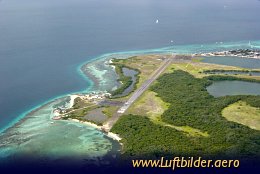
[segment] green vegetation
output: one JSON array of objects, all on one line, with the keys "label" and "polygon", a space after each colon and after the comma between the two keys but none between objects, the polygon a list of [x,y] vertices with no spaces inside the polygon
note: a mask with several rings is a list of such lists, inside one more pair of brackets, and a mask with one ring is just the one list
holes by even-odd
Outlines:
[{"label": "green vegetation", "polygon": [[114,113],[116,113],[119,108],[119,106],[105,106],[102,112],[107,116],[110,117],[112,117]]},{"label": "green vegetation", "polygon": [[[209,73],[202,73],[205,72],[210,72],[215,70],[224,71],[236,71],[241,72],[246,71],[246,69],[230,66],[223,65],[211,64],[196,62],[192,61],[194,62],[181,62],[175,63],[170,66],[168,70],[168,72],[173,72],[173,68],[175,70],[180,70],[188,72],[197,78],[201,78],[206,77],[212,75]],[[247,74],[240,74],[234,75],[230,74],[227,76],[231,76],[244,79],[254,79],[260,81],[260,76],[250,76]],[[259,69],[256,69],[252,70],[249,71],[253,72],[258,72],[260,71]],[[226,77],[225,73],[221,75],[218,76],[222,76]]]},{"label": "green vegetation", "polygon": [[195,58],[190,59],[193,61],[191,62],[200,62],[204,59],[200,57],[197,57]]},{"label": "green vegetation", "polygon": [[73,111],[73,110],[69,112],[65,118],[69,118],[81,120],[81,121],[85,120],[84,118],[85,114],[86,116],[88,112],[95,109],[101,107],[97,105],[92,105],[94,104],[90,105],[86,107],[78,109]]},{"label": "green vegetation", "polygon": [[122,63],[126,62],[126,59],[113,59],[113,63],[110,64],[115,66],[115,70],[118,76],[119,76],[118,80],[121,84],[120,87],[113,91],[111,91],[112,96],[114,96],[122,94],[126,89],[132,85],[133,81],[131,77],[129,76],[125,76],[123,72],[123,68],[126,68],[134,70],[138,72],[137,76],[136,74],[136,79],[137,79],[134,85],[134,90],[136,89],[136,85],[138,82],[139,78],[138,74],[139,76],[140,71],[137,69],[132,68],[127,66],[124,64]]},{"label": "green vegetation", "polygon": [[161,60],[162,56],[160,55],[144,55],[140,56],[136,56],[130,57],[126,59],[113,59],[113,63],[116,64],[123,64],[125,67],[138,71],[139,73],[137,77],[137,82],[135,86],[136,87],[140,87],[140,86],[154,71],[155,70],[160,66],[163,61]]},{"label": "green vegetation", "polygon": [[257,107],[260,108],[260,97],[258,96],[251,96],[249,97],[244,99],[244,101],[248,104],[253,107]]},{"label": "green vegetation", "polygon": [[76,110],[69,113],[65,116],[63,118],[64,120],[71,119],[75,119],[81,121],[87,121],[95,124],[99,126],[102,126],[103,124],[103,120],[102,122],[98,121],[95,119],[89,119],[86,117],[88,113],[92,111],[101,107],[102,106],[95,105],[93,105],[85,108],[81,108]]},{"label": "green vegetation", "polygon": [[212,81],[224,81],[222,80],[236,81],[236,80],[240,81],[255,82],[260,83],[260,80],[259,79],[247,78],[237,77],[233,76],[229,76],[215,75],[211,75],[213,76],[209,76],[205,78],[208,79]]},{"label": "green vegetation", "polygon": [[71,110],[76,109],[77,109],[89,106],[89,105],[93,105],[91,103],[86,101],[87,100],[83,100],[79,97],[76,97],[78,98],[74,99],[74,104],[71,109]]},{"label": "green vegetation", "polygon": [[[168,109],[164,111],[161,117],[161,121],[169,125],[180,127],[192,128],[193,130],[197,130],[207,136],[189,136],[185,131],[172,128],[173,127],[157,124],[147,117],[138,115],[126,115],[120,118],[118,122],[113,126],[112,131],[120,135],[123,139],[125,156],[130,157],[136,157],[140,156],[153,157],[158,157],[164,155],[200,156],[216,158],[221,157],[228,157],[237,158],[241,157],[256,158],[260,157],[260,131],[250,129],[249,127],[233,122],[229,121],[223,117],[221,113],[224,108],[231,104],[241,100],[250,104],[259,105],[260,96],[230,96],[215,98],[208,93],[206,88],[212,81],[218,78],[206,78],[199,79],[186,72],[179,70],[173,71],[175,72],[163,74],[151,88],[165,103],[169,103]],[[259,104],[253,104],[257,102]]]},{"label": "green vegetation", "polygon": [[189,136],[208,136],[208,134],[200,131],[200,130],[187,126],[178,126],[172,125],[162,121],[161,116],[164,112],[166,110],[167,110],[170,104],[166,103],[159,97],[157,95],[155,92],[148,90],[127,110],[127,114],[138,115],[142,115],[146,116],[154,123],[159,125],[164,126],[170,127],[177,130],[182,131],[185,133]]},{"label": "green vegetation", "polygon": [[121,83],[120,87],[115,90],[111,92],[112,96],[118,95],[123,93],[125,89],[127,89],[133,82],[131,77],[129,76],[125,76],[123,72],[123,69],[124,65],[120,64],[114,64],[115,66],[116,73],[117,73],[119,77],[118,81]]},{"label": "green vegetation", "polygon": [[260,109],[249,105],[246,102],[240,101],[239,102],[232,104],[227,107],[222,111],[222,115],[227,119],[230,121],[232,121],[248,126],[253,129],[260,130]]},{"label": "green vegetation", "polygon": [[76,119],[82,121],[89,121],[94,123],[96,122],[89,120],[87,120],[83,117],[85,116],[89,113],[88,112],[97,108],[102,107],[92,103],[85,100],[83,100],[79,97],[78,97],[74,100],[74,104],[71,109],[67,109],[65,115],[64,114],[63,119],[69,119],[67,118]]},{"label": "green vegetation", "polygon": [[127,111],[128,115],[129,114],[137,115],[138,114],[150,117],[152,120],[156,120],[156,118],[161,116],[165,110],[167,110],[169,104],[166,103],[161,100],[161,98],[157,97],[155,92],[148,90],[147,90]]},{"label": "green vegetation", "polygon": [[217,73],[221,73],[230,72],[234,72],[238,74],[241,73],[247,73],[256,72],[260,72],[259,70],[250,70],[246,69],[238,70],[234,69],[232,70],[218,69],[214,69],[210,70],[206,70],[202,72],[205,73],[214,73],[212,74]]}]

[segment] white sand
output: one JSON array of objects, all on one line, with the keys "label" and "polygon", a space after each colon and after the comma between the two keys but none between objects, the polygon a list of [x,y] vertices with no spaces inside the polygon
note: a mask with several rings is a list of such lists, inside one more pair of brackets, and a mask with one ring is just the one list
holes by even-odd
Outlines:
[{"label": "white sand", "polygon": [[74,100],[78,97],[81,97],[78,95],[73,95],[75,94],[71,95],[70,96],[70,101],[69,108],[72,108],[74,104]]},{"label": "white sand", "polygon": [[53,117],[61,116],[59,115],[61,114],[57,112],[53,112]]},{"label": "white sand", "polygon": [[[102,126],[99,126],[93,123],[86,121],[80,121],[76,119],[68,119],[72,121],[81,123],[95,128],[99,130],[102,130]],[[112,138],[112,139],[117,141],[119,142],[122,138],[118,136],[120,135],[111,132],[106,133],[108,134],[104,134],[110,138]]]},{"label": "white sand", "polygon": [[113,63],[112,59],[110,59],[109,62],[110,64]]},{"label": "white sand", "polygon": [[115,66],[110,64],[114,63],[113,62],[111,58],[109,61],[109,65],[110,63],[109,67],[110,66],[114,69],[112,70],[115,70]]},{"label": "white sand", "polygon": [[117,141],[119,141],[123,138],[119,137],[119,135],[111,132],[110,132],[108,132],[107,136]]}]

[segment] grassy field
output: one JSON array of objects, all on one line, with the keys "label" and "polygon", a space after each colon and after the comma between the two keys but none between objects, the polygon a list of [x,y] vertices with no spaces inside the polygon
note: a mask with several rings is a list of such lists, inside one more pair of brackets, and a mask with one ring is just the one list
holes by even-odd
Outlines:
[{"label": "grassy field", "polygon": [[150,117],[152,120],[156,120],[159,116],[160,117],[163,112],[167,109],[169,104],[168,104],[164,102],[158,97],[157,97],[155,92],[148,90],[127,110],[128,115],[129,114],[139,114]]},{"label": "grassy field", "polygon": [[[143,55],[139,56],[135,56],[125,59],[119,59],[116,61],[114,61],[114,63],[121,64],[128,67],[139,70],[140,72],[139,76],[139,80],[136,86],[137,88],[141,86],[141,85],[150,75],[150,74],[160,66],[162,62],[161,57],[162,59],[162,55]],[[247,70],[247,69],[230,66],[221,65],[204,63],[200,62],[201,58],[195,58],[191,60],[193,61],[185,62],[177,61],[173,63],[169,66],[165,72],[173,72],[173,68],[175,70],[182,70],[188,72],[197,78],[202,78],[207,76],[211,76],[208,74],[202,73],[203,71],[208,70],[222,69],[225,70]],[[233,76],[241,78],[245,78],[254,79],[260,80],[259,76],[237,75],[233,75]],[[130,95],[123,97],[117,98],[114,100],[121,101],[125,101],[130,97],[132,93],[130,93]]]},{"label": "grassy field", "polygon": [[72,108],[66,110],[65,116],[66,114],[67,116],[63,118],[66,119],[71,118],[81,120],[85,120],[84,117],[85,116],[87,115],[89,111],[93,110],[99,107],[98,105],[94,104],[93,103],[86,100],[84,100],[79,97],[74,100],[74,106],[73,104]]},{"label": "grassy field", "polygon": [[148,90],[127,110],[126,114],[139,115],[146,116],[154,123],[158,125],[169,127],[175,129],[184,133],[188,136],[203,136],[205,137],[210,136],[205,132],[203,132],[198,129],[193,128],[189,126],[176,126],[172,124],[167,123],[163,121],[162,122],[161,116],[168,108],[171,104],[164,102],[160,97],[159,98],[155,92]]},{"label": "grassy field", "polygon": [[[160,97],[156,92],[151,90],[147,90],[132,106],[128,109],[126,114],[131,115],[140,115],[147,118],[154,124],[158,126],[164,127],[178,132],[188,137],[211,137],[210,133],[206,130],[197,125],[189,124],[184,124],[182,125],[179,123],[167,121],[161,117],[169,109],[170,103],[168,103]],[[137,56],[131,57],[127,59],[119,59],[113,60],[114,64],[122,65],[139,71],[139,79],[136,85],[138,89],[141,85],[162,63],[162,55],[143,55],[141,56]],[[195,77],[200,79],[211,75],[203,73],[203,71],[208,70],[247,70],[247,69],[229,66],[212,64],[204,63],[200,62],[200,59],[194,59],[191,61],[181,61],[177,60],[168,67],[165,73],[171,73],[175,71],[179,70],[187,72]],[[91,110],[96,108],[99,106],[91,106],[91,104],[87,102],[76,99],[75,105],[73,107],[74,109],[83,108],[81,111],[81,109],[71,113],[69,117],[80,118],[85,115]],[[112,117],[116,112],[119,108],[119,106],[108,106],[103,108],[102,112],[108,117]],[[244,109],[228,111],[237,113],[243,112],[242,115],[251,114],[259,110],[251,110],[254,107],[246,106],[242,108]],[[239,78],[255,79],[260,80],[260,77],[255,76],[241,75],[232,75]],[[124,102],[131,96],[131,92],[130,95],[123,97],[111,99],[112,100]],[[241,118],[236,122],[249,126],[249,121],[246,123],[241,122],[242,118]],[[197,107],[191,104],[185,109],[188,110]],[[183,122],[190,122],[187,120]],[[230,108],[229,106],[225,111]],[[178,89],[182,91],[182,88]],[[190,92],[192,93],[192,88]],[[249,120],[248,118],[245,120]],[[187,112],[189,111],[182,111]]]},{"label": "grassy field", "polygon": [[127,59],[121,59],[114,63],[122,64],[128,67],[139,70],[141,72],[140,74],[139,83],[137,84],[137,88],[138,87],[150,76],[152,72],[158,68],[162,63],[162,59],[161,61],[162,56],[160,55],[143,55],[141,56],[137,56],[131,57]]},{"label": "grassy field", "polygon": [[95,109],[99,107],[98,105],[92,104],[93,105],[84,106],[86,107],[79,108],[73,111],[71,111],[65,115],[67,115],[66,119],[67,118],[71,118],[80,120],[84,120],[84,118],[83,117],[88,114],[88,112]]},{"label": "grassy field", "polygon": [[[165,110],[167,110],[169,103],[165,103],[161,98],[157,96],[155,92],[149,90],[144,93],[129,109],[126,114],[129,114],[147,116],[152,122],[156,124],[160,124],[161,126],[165,126],[170,127],[179,131],[186,133],[186,135],[191,136],[202,136],[206,137],[210,135],[207,132],[194,128],[190,126],[175,126],[177,125],[167,123],[162,121],[161,116]],[[206,70],[222,69],[223,70],[245,70],[247,69],[230,66],[211,64],[205,63],[201,63],[199,59],[194,59],[193,61],[187,62],[175,62],[168,68],[166,72],[172,72],[175,70],[180,70],[188,72],[197,78],[201,78],[209,76],[208,74],[201,73]],[[260,79],[260,78],[256,76],[240,75],[233,75],[233,76],[241,78],[258,79]],[[138,57],[137,61],[144,61],[143,57]],[[141,70],[141,74],[142,76],[142,71]],[[144,77],[148,78],[146,77],[148,76],[143,76]],[[125,62],[128,63],[128,61]]]},{"label": "grassy field", "polygon": [[[140,56],[136,56],[130,57],[126,59],[115,59],[113,62],[113,64],[121,64],[127,67],[138,70],[140,72],[138,75],[138,81],[136,85],[137,88],[141,86],[145,80],[147,80],[150,75],[158,68],[159,68],[162,63],[162,55],[142,55]],[[127,100],[131,97],[132,93],[129,94],[129,95],[117,98],[111,99],[112,100],[119,101],[123,101],[123,102]]]},{"label": "grassy field", "polygon": [[[168,109],[169,103],[164,102],[154,91],[148,90],[130,107],[126,113],[127,114],[140,115],[148,117],[153,123],[163,126],[166,126],[182,132],[189,136],[201,136],[208,137],[209,135],[208,133],[199,129],[194,128],[190,126],[177,126],[173,124],[165,123],[167,122],[162,121],[161,116],[164,112],[164,111]],[[237,70],[239,71],[244,70],[248,70],[246,69],[237,67],[221,65],[204,63],[200,62],[200,59],[196,58],[191,61],[184,61],[186,62],[177,61],[172,64],[167,68],[166,72],[170,73],[176,70],[180,70],[188,72],[197,78],[201,78],[206,77],[211,75],[203,73],[203,71],[220,69],[221,70]],[[140,86],[142,82],[146,80],[154,69],[158,68],[160,61],[160,56],[137,56],[129,59],[120,60],[120,64],[121,63],[133,68],[137,68],[140,72],[140,80],[138,85]],[[241,75],[232,75],[239,78],[258,79],[260,80],[260,77],[255,76]],[[127,99],[126,97],[119,99],[120,101]]]},{"label": "grassy field", "polygon": [[[173,69],[178,70],[180,70],[188,72],[197,78],[202,78],[208,76],[210,76],[210,74],[207,74],[203,73],[203,71],[208,70],[216,70],[214,69],[223,70],[248,70],[248,69],[231,66],[221,65],[205,63],[190,61],[192,62],[176,62],[174,63],[169,67],[167,72],[173,72]],[[228,75],[230,76],[234,76],[240,78],[246,78],[260,80],[260,76],[251,76],[244,74],[243,75],[239,74],[240,75]],[[225,75],[223,74],[223,76],[227,76]],[[260,69],[255,69],[258,70]]]},{"label": "grassy field", "polygon": [[226,107],[222,112],[222,114],[227,120],[242,124],[248,126],[253,129],[260,130],[260,108],[253,107],[249,105],[246,102],[240,101]]},{"label": "grassy field", "polygon": [[106,106],[105,108],[104,106],[103,113],[109,117],[112,117],[114,113],[116,113],[119,108],[119,106]]},{"label": "grassy field", "polygon": [[[111,131],[118,134],[123,138],[122,140],[124,147],[123,151],[127,157],[157,157],[163,155],[201,156],[213,158],[231,157],[234,158],[256,158],[260,156],[260,144],[259,139],[260,135],[260,131],[255,130],[241,124],[229,121],[222,116],[222,110],[231,104],[241,100],[253,103],[258,102],[260,97],[248,96],[230,96],[215,98],[207,93],[206,86],[210,84],[210,80],[203,78],[196,78],[187,72],[179,70],[173,72],[164,74],[158,79],[156,83],[151,86],[150,90],[154,92],[149,94],[149,91],[141,97],[133,107],[140,110],[138,111],[128,110],[129,114],[122,116],[114,126]],[[149,102],[153,107],[146,106]],[[152,101],[147,101],[154,97],[156,98]],[[165,111],[161,114],[161,109]]]},{"label": "grassy field", "polygon": [[[125,84],[121,86],[118,90],[114,91],[115,92],[119,94],[123,92],[125,88],[127,88],[130,84],[129,78],[124,76],[122,71],[122,67],[126,67],[137,70],[141,73],[138,74],[139,77],[137,81],[136,87],[138,87],[149,77],[152,72],[160,66],[162,62],[163,61],[159,58],[163,57],[159,55],[145,55],[141,56],[136,56],[125,59],[114,59],[112,64],[116,66],[116,71],[119,75],[120,79],[118,80]],[[83,120],[85,115],[90,111],[99,107],[101,107],[97,105],[93,105],[93,103],[83,100],[79,98],[76,98],[75,101],[74,106],[66,111],[69,112],[67,119],[68,118],[75,118],[81,120]],[[108,117],[111,117],[116,113],[119,108],[119,106],[108,106],[103,108],[102,112]],[[123,102],[127,100],[131,95],[131,92],[129,95],[122,97],[115,98],[111,98],[110,100],[115,101],[119,101]],[[158,111],[160,110],[152,112],[154,111],[149,112],[152,114],[156,114],[156,112],[158,112],[157,115],[163,113],[164,110]],[[72,110],[76,110],[72,112],[71,113]]]},{"label": "grassy field", "polygon": [[73,104],[72,109],[76,109],[83,108],[89,106],[94,104],[86,100],[83,100],[79,97],[77,97],[74,101],[74,106]]}]

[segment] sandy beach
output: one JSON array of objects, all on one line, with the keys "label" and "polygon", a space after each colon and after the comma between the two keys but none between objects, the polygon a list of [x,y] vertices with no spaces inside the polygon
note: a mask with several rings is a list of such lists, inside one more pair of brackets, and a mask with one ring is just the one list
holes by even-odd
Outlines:
[{"label": "sandy beach", "polygon": [[110,64],[114,63],[113,62],[112,59],[108,59],[110,60],[108,61],[110,66],[114,69],[112,70],[115,70],[115,66]]},{"label": "sandy beach", "polygon": [[[95,128],[101,131],[102,131],[102,126],[99,126],[93,123],[86,121],[82,121],[75,119],[68,119],[72,121],[81,123]],[[120,136],[116,134],[111,132],[107,132],[109,133],[105,133],[106,136],[113,139],[114,140],[118,141],[118,142],[123,138],[119,137]],[[123,144],[121,143],[120,143],[121,145]]]},{"label": "sandy beach", "polygon": [[[68,119],[71,121],[77,122],[93,127],[101,131],[103,131],[102,126],[98,126],[98,125],[88,121],[82,121],[75,119]],[[105,136],[109,136],[108,137],[113,139],[117,141],[120,141],[122,138],[118,135],[111,132],[109,132],[105,134],[107,135]],[[69,107],[67,108],[72,108],[74,104],[74,100],[78,97],[82,97],[81,96],[77,94],[74,94],[70,95],[70,100]],[[59,116],[61,114],[59,114],[55,112],[55,116]]]},{"label": "sandy beach", "polygon": [[72,108],[74,104],[74,100],[78,97],[81,97],[79,95],[73,94],[74,95],[70,95],[70,99],[69,108]]}]

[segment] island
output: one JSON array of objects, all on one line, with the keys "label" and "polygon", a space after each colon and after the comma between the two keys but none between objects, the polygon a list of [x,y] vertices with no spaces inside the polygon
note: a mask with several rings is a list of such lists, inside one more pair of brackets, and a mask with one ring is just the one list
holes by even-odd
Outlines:
[{"label": "island", "polygon": [[[260,93],[250,93],[245,95],[233,94],[217,97],[209,93],[208,88],[215,83],[224,81],[231,82],[242,82],[260,85],[260,69],[251,69],[232,66],[212,64],[202,62],[202,55],[146,55],[134,56],[122,59],[118,58],[112,58],[109,64],[116,70],[118,81],[121,85],[117,89],[110,91],[103,91],[86,94],[71,95],[71,103],[69,108],[57,108],[53,111],[57,114],[52,119],[63,119],[81,122],[95,127],[107,133],[108,136],[120,142],[122,159],[149,158],[157,158],[160,156],[201,156],[214,159],[221,158],[232,158],[244,160],[258,159],[260,154],[260,145],[259,141],[260,133]],[[242,52],[254,52],[246,50]],[[247,55],[250,59],[251,54]],[[241,50],[236,52],[240,54]]]}]

